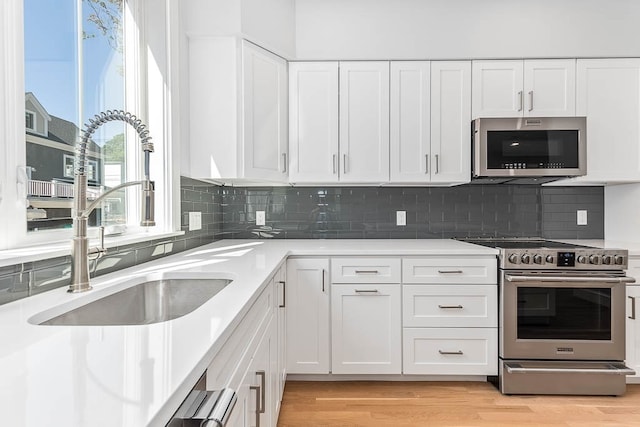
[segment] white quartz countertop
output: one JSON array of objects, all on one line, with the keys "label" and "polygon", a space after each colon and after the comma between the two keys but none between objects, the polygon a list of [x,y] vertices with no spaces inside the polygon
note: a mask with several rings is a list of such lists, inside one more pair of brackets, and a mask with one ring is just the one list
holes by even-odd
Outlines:
[{"label": "white quartz countertop", "polygon": [[[145,426],[164,426],[254,301],[272,273],[290,256],[301,255],[334,256],[411,255],[497,255],[497,250],[452,240],[224,240],[97,278],[92,281],[93,290],[82,294],[69,294],[62,288],[0,306],[0,424],[13,427],[78,426],[138,427]],[[191,313],[172,321],[140,326],[41,326],[34,324],[132,284],[162,276],[169,277],[225,277],[235,280],[213,298]]]}]

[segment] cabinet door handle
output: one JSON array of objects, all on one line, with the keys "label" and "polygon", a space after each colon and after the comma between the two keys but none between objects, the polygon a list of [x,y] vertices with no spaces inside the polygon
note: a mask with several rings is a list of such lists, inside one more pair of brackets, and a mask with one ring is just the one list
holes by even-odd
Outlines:
[{"label": "cabinet door handle", "polygon": [[463,351],[460,350],[456,351],[448,351],[438,350],[439,354],[444,355],[462,355],[464,354]]},{"label": "cabinet door handle", "polygon": [[532,111],[534,107],[533,106],[533,100],[534,94],[533,96],[533,91],[529,91],[529,107],[528,111]]},{"label": "cabinet door handle", "polygon": [[378,293],[380,292],[376,289],[370,290],[364,290],[354,289],[355,293],[360,294],[369,294]]},{"label": "cabinet door handle", "polygon": [[282,153],[283,161],[283,173],[287,173],[287,153]]},{"label": "cabinet door handle", "polygon": [[438,307],[441,309],[461,309],[464,307],[461,305],[440,305],[439,303]]},{"label": "cabinet door handle", "polygon": [[435,174],[438,174],[439,172],[439,156],[437,153],[435,156]]},{"label": "cabinet door handle", "polygon": [[258,370],[260,371],[256,371],[256,375],[260,377],[260,381],[261,385],[260,386],[261,390],[260,395],[260,405],[259,412],[264,414],[266,409],[265,406],[266,391],[265,387],[266,373],[264,370]]},{"label": "cabinet door handle", "polygon": [[282,304],[278,306],[280,307],[278,308],[285,308],[286,306],[286,282],[284,281],[278,281],[278,283],[282,284]]},{"label": "cabinet door handle", "polygon": [[425,174],[428,174],[429,172],[429,154],[425,155]]},{"label": "cabinet door handle", "polygon": [[518,95],[518,98],[519,106],[517,111],[522,111],[523,109],[523,91],[519,91],[517,97]]},{"label": "cabinet door handle", "polygon": [[343,157],[343,170],[344,174],[347,174],[347,154],[344,154]]},{"label": "cabinet door handle", "polygon": [[337,155],[335,154],[333,154],[333,174],[336,174],[337,172]]},{"label": "cabinet door handle", "polygon": [[260,407],[259,409],[260,403],[260,397],[261,393],[260,386],[249,386],[250,390],[255,391],[256,391],[256,399],[255,403],[256,407],[255,413],[256,427],[260,427]]},{"label": "cabinet door handle", "polygon": [[326,270],[322,269],[322,291],[324,294],[325,290],[325,271]]},{"label": "cabinet door handle", "polygon": [[627,297],[630,299],[631,299],[631,315],[627,318],[634,320],[636,319],[636,305],[635,303],[636,297],[630,296]]},{"label": "cabinet door handle", "polygon": [[438,270],[438,273],[441,274],[461,274],[464,272],[461,270]]},{"label": "cabinet door handle", "polygon": [[377,270],[355,270],[355,274],[379,274],[379,271]]}]

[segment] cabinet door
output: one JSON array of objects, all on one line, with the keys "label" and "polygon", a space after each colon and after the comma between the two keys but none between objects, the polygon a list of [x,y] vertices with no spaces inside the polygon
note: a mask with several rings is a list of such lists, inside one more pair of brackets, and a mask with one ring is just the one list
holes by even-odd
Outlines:
[{"label": "cabinet door", "polygon": [[487,117],[522,117],[524,107],[523,78],[523,61],[495,60],[497,61],[473,61],[472,108],[472,118]]},{"label": "cabinet door", "polygon": [[333,285],[331,290],[332,334],[332,374],[401,374],[401,327],[401,288],[400,284],[390,285],[360,285]]},{"label": "cabinet door", "polygon": [[464,183],[470,181],[471,162],[470,133],[471,111],[471,61],[433,61],[431,65],[431,147],[430,166],[431,181],[435,183]]},{"label": "cabinet door", "polygon": [[271,362],[275,343],[273,324],[270,320],[257,348],[255,352],[247,373],[247,377],[250,384],[250,395],[248,407],[248,425],[253,427],[273,425],[274,410],[273,395],[274,388],[273,383],[272,366]]},{"label": "cabinet door", "polygon": [[430,143],[431,97],[430,93],[431,79],[431,66],[429,61],[391,62],[390,99],[390,173],[391,181],[395,183],[408,182],[416,183],[429,181]]},{"label": "cabinet door", "polygon": [[570,116],[575,116],[575,83],[576,59],[565,59],[561,60],[524,60],[524,90],[525,102],[524,115],[533,117]]},{"label": "cabinet door", "polygon": [[277,384],[275,397],[277,410],[278,414],[284,389],[286,378],[286,322],[287,312],[286,289],[286,267],[282,266],[276,274],[276,295],[275,299],[277,304],[276,313],[277,333],[277,353],[276,376],[277,374],[276,384]]},{"label": "cabinet door", "polygon": [[576,115],[587,117],[587,175],[576,180],[578,181],[591,182],[625,182],[640,181],[640,97],[640,59],[594,59],[582,60],[578,59],[577,67]]},{"label": "cabinet door", "polygon": [[329,295],[330,291],[328,277],[329,261],[325,259],[298,259],[292,258],[287,261],[287,278],[288,284],[286,291],[288,308],[287,315],[287,373],[316,374],[329,373],[330,368],[329,351]]},{"label": "cabinet door", "polygon": [[627,376],[627,383],[640,383],[640,286],[627,286],[626,340],[626,357],[625,364],[636,371],[636,375],[632,376]]},{"label": "cabinet door", "polygon": [[243,128],[244,177],[284,182],[287,178],[287,65],[285,60],[262,49],[248,42],[243,41],[243,113],[244,117]]},{"label": "cabinet door", "polygon": [[290,181],[296,183],[325,183],[338,181],[338,70],[338,62],[291,62],[289,66],[290,149],[289,174]]},{"label": "cabinet door", "polygon": [[340,97],[339,101],[340,111],[340,143],[341,181],[357,183],[383,183],[389,181],[389,61],[373,61],[371,62],[340,62]]}]

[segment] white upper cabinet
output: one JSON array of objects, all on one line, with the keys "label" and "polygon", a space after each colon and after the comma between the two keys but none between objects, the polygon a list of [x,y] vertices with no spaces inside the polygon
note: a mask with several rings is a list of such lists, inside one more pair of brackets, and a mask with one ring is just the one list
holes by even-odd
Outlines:
[{"label": "white upper cabinet", "polygon": [[575,116],[575,77],[576,63],[575,59],[560,59],[558,60],[505,60],[473,61],[473,75],[472,114],[473,118],[484,117],[519,117],[523,116],[536,117],[561,116]]},{"label": "white upper cabinet", "polygon": [[189,114],[191,177],[238,181],[260,180],[275,182],[287,182],[287,122],[288,118],[287,99],[287,65],[285,60],[248,42],[232,37],[190,37],[189,42]]},{"label": "white upper cabinet", "polygon": [[587,175],[573,180],[579,182],[587,182],[604,183],[640,181],[640,58],[628,59],[581,59],[577,61],[577,71],[576,110],[578,116],[587,116]]},{"label": "white upper cabinet", "polygon": [[402,62],[391,62],[390,99],[390,172],[391,182],[398,183],[425,182],[430,181],[431,143],[431,63],[427,61],[412,61]]},{"label": "white upper cabinet", "polygon": [[384,183],[389,181],[389,61],[373,61],[371,62],[341,62],[339,74],[340,94],[339,98],[341,181],[357,183]]},{"label": "white upper cabinet", "polygon": [[469,182],[471,170],[471,140],[470,133],[471,111],[471,61],[433,61],[431,65],[431,159],[430,175],[432,183],[443,184],[457,184]]},{"label": "white upper cabinet", "polygon": [[243,70],[242,74],[244,79],[243,91],[244,123],[244,177],[278,181],[287,181],[287,153],[288,149],[287,136],[287,64],[285,60],[262,49],[244,40],[242,44],[243,56]]},{"label": "white upper cabinet", "polygon": [[470,181],[470,142],[469,129],[471,117],[471,61],[409,61],[391,63],[390,145],[391,183],[430,183],[440,185],[463,183]]},{"label": "white upper cabinet", "polygon": [[339,155],[338,132],[338,62],[291,62],[289,66],[290,83],[289,94],[290,128],[289,136],[290,150],[289,177],[291,182],[322,182],[329,183],[338,182],[338,159]]},{"label": "white upper cabinet", "polygon": [[375,62],[336,62],[290,63],[290,78],[290,181],[294,183],[365,183],[376,184],[389,182],[389,61]]}]

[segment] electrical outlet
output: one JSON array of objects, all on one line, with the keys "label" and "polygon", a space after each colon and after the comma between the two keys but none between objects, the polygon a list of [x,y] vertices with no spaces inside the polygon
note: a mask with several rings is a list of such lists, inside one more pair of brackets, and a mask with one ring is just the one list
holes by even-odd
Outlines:
[{"label": "electrical outlet", "polygon": [[256,211],[256,225],[259,226],[264,226],[266,222],[266,220],[265,211]]},{"label": "electrical outlet", "polygon": [[577,210],[577,225],[587,225],[587,210]]},{"label": "electrical outlet", "polygon": [[396,225],[399,226],[406,226],[406,211],[396,211]]},{"label": "electrical outlet", "polygon": [[189,212],[189,220],[188,229],[189,231],[200,230],[202,227],[201,212]]}]

